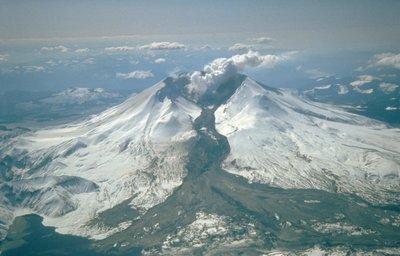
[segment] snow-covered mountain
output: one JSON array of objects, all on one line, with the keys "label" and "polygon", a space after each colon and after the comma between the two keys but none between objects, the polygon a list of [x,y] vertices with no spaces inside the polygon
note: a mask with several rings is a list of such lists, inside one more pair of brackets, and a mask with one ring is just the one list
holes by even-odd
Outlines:
[{"label": "snow-covered mountain", "polygon": [[259,182],[285,188],[312,188],[335,192],[355,193],[369,201],[379,203],[400,203],[397,191],[400,189],[400,129],[389,129],[382,123],[350,113],[333,106],[309,101],[287,91],[281,90],[268,90],[259,84],[250,79],[246,79],[227,102],[219,107],[215,114],[217,130],[223,135],[227,137],[231,148],[231,153],[223,164],[223,168],[231,173],[243,176],[253,182]]},{"label": "snow-covered mountain", "polygon": [[186,172],[184,166],[189,144],[197,134],[192,127],[192,122],[200,113],[200,108],[182,97],[170,98],[161,95],[165,84],[161,82],[136,96],[132,96],[123,103],[81,123],[27,134],[17,138],[2,147],[2,158],[13,156],[13,161],[25,163],[23,167],[14,166],[9,169],[2,185],[6,202],[2,205],[6,214],[1,216],[14,215],[16,210],[31,211],[44,216],[46,224],[56,226],[59,232],[99,237],[102,233],[97,227],[80,229],[98,213],[129,199],[133,208],[144,211],[161,202],[172,193],[173,189],[181,184]]},{"label": "snow-covered mountain", "polygon": [[[0,226],[3,238],[15,217],[28,213],[42,215],[45,225],[55,226],[57,232],[78,235],[96,239],[104,239],[102,246],[122,247],[139,246],[144,248],[159,245],[167,252],[185,235],[194,239],[184,242],[194,248],[205,247],[207,235],[217,237],[212,246],[226,246],[230,243],[240,244],[242,240],[257,244],[266,239],[259,237],[271,228],[261,218],[271,218],[282,227],[305,224],[298,219],[296,224],[283,222],[277,213],[281,206],[266,210],[261,207],[260,201],[270,187],[289,189],[313,189],[341,194],[356,194],[367,202],[377,205],[399,204],[400,178],[400,130],[391,128],[380,122],[353,114],[331,105],[311,102],[289,91],[269,88],[245,76],[233,72],[229,76],[217,77],[206,73],[185,74],[163,80],[152,87],[103,112],[80,123],[26,133],[3,140],[0,145],[1,181]],[[105,225],[101,220],[111,212],[113,224]],[[122,205],[127,205],[120,219],[117,213]],[[301,204],[316,203],[321,201],[302,199]],[[246,218],[247,228],[241,227],[239,218]],[[210,229],[213,234],[203,233],[198,226]],[[222,227],[216,231],[212,228],[214,222]],[[341,203],[346,199],[325,199]],[[134,219],[128,217],[133,212],[138,216]],[[221,219],[210,223],[208,218]],[[237,177],[245,178],[247,184]],[[228,219],[237,224],[228,224]],[[153,239],[140,240],[147,236]]]}]

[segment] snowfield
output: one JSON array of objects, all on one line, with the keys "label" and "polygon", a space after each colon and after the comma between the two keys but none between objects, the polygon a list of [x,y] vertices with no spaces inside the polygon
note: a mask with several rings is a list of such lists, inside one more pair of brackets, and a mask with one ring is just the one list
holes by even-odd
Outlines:
[{"label": "snowfield", "polygon": [[181,97],[172,100],[166,97],[162,98],[157,94],[164,86],[164,82],[160,83],[128,99],[123,103],[79,124],[43,130],[17,137],[1,151],[2,157],[6,155],[27,163],[23,168],[13,167],[12,172],[13,177],[2,185],[3,191],[10,190],[12,195],[1,195],[6,198],[1,207],[5,214],[1,214],[1,220],[9,225],[19,209],[36,213],[44,217],[44,224],[57,227],[57,232],[88,236],[93,238],[106,237],[100,233],[109,234],[109,230],[99,229],[92,230],[86,224],[99,213],[130,199],[132,207],[140,211],[144,211],[163,201],[172,193],[173,189],[181,184],[186,172],[184,166],[190,142],[197,134],[192,128],[192,122],[200,113],[200,108]]},{"label": "snowfield", "polygon": [[227,137],[231,148],[230,154],[223,164],[223,168],[230,173],[245,177],[250,182],[256,182],[284,188],[311,188],[344,193],[355,193],[367,200],[376,203],[399,203],[400,173],[400,129],[389,129],[382,123],[350,113],[330,105],[322,104],[308,101],[290,92],[282,90],[269,90],[261,86],[251,79],[246,79],[242,85],[227,102],[219,107],[215,113],[217,131]]}]

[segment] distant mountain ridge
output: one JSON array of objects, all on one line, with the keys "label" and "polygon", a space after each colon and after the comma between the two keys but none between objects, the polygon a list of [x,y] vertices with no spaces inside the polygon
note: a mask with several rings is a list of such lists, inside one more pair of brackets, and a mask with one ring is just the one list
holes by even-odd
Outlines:
[{"label": "distant mountain ridge", "polygon": [[122,102],[126,97],[124,94],[100,88],[73,87],[59,92],[38,92],[32,93],[24,91],[8,92],[0,96],[1,103],[0,120],[1,123],[9,123],[20,122],[18,123],[37,121],[45,123],[57,119],[66,122],[86,116],[93,113],[99,112],[111,106]]},{"label": "distant mountain ridge", "polygon": [[314,85],[302,90],[302,94],[316,101],[338,105],[341,105],[349,111],[386,122],[392,125],[398,126],[400,123],[400,87],[395,83],[382,81],[378,78],[370,76],[361,76],[361,80],[351,82],[333,77],[324,77],[317,79]]}]

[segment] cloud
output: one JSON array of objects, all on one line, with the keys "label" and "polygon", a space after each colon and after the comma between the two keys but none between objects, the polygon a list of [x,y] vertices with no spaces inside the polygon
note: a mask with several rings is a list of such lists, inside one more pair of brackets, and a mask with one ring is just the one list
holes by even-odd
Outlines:
[{"label": "cloud", "polygon": [[304,71],[305,73],[309,75],[310,78],[314,79],[319,78],[326,77],[330,76],[330,74],[321,70],[317,68],[313,68],[315,69],[309,69]]},{"label": "cloud", "polygon": [[397,107],[393,107],[389,106],[384,109],[388,111],[393,111],[399,109]]},{"label": "cloud", "polygon": [[76,49],[75,52],[76,53],[86,53],[90,50],[87,48],[78,48],[80,49]]},{"label": "cloud", "polygon": [[249,50],[253,47],[250,45],[239,43],[234,44],[233,46],[229,47],[229,50],[232,51]]},{"label": "cloud", "polygon": [[66,47],[62,45],[58,45],[60,46],[48,47],[43,47],[42,46],[41,51],[45,51],[49,52],[51,51],[55,51],[64,52],[62,53],[68,52],[69,49]]},{"label": "cloud", "polygon": [[46,69],[42,66],[23,66],[24,71],[29,73],[38,72],[44,72],[45,70]]},{"label": "cloud", "polygon": [[375,55],[373,60],[369,62],[371,63],[370,66],[393,67],[392,68],[400,69],[400,54],[384,53],[383,54],[379,54]]},{"label": "cloud", "polygon": [[379,80],[379,79],[370,75],[362,75],[358,77],[358,80],[356,80],[350,83],[350,85],[357,88],[363,86],[365,84],[373,82],[375,80]]},{"label": "cloud", "polygon": [[94,58],[88,58],[83,61],[82,62],[83,64],[87,64],[91,65],[95,63],[95,62]]},{"label": "cloud", "polygon": [[348,93],[349,91],[347,87],[348,86],[343,85],[339,85],[338,92],[339,95],[343,95]]},{"label": "cloud", "polygon": [[264,45],[268,45],[268,49],[270,46],[270,45],[275,39],[268,37],[261,37],[257,38],[252,38],[247,41],[250,41],[252,43],[250,44],[237,43],[230,47],[229,50],[233,51],[246,50],[257,49],[261,48],[265,48],[267,46],[261,46]]},{"label": "cloud", "polygon": [[159,58],[155,60],[154,59],[154,63],[159,64],[164,63],[166,61],[165,58]]},{"label": "cloud", "polygon": [[139,60],[132,59],[128,61],[130,62],[129,63],[133,65],[138,65],[140,63]]},{"label": "cloud", "polygon": [[172,50],[181,49],[185,48],[185,45],[177,42],[152,42],[152,43],[145,45],[141,46],[140,49],[145,50],[145,49],[154,50]]},{"label": "cloud", "polygon": [[46,72],[51,73],[51,70],[47,69],[43,66],[33,65],[23,65],[25,66],[16,65],[16,66],[9,68],[0,70],[0,73],[6,74],[11,73],[35,73]]},{"label": "cloud", "polygon": [[223,82],[248,67],[256,67],[273,68],[279,63],[292,59],[295,53],[291,52],[281,55],[260,55],[258,52],[250,51],[245,54],[235,55],[229,58],[219,58],[204,66],[203,71],[196,71],[192,73],[190,78],[191,82],[188,88],[189,92],[192,92],[201,96],[206,91]]},{"label": "cloud", "polygon": [[307,69],[306,70],[302,65],[296,67],[296,70],[303,72],[308,75],[309,78],[314,79],[318,79],[317,81],[322,78],[330,76],[331,74],[328,73],[317,68]]},{"label": "cloud", "polygon": [[110,52],[125,52],[132,51],[136,48],[135,47],[127,46],[118,46],[114,47],[107,47],[106,46],[105,51]]},{"label": "cloud", "polygon": [[0,61],[7,61],[9,56],[8,54],[0,54]]},{"label": "cloud", "polygon": [[275,39],[268,37],[257,37],[259,38],[254,38],[250,39],[250,41],[255,43],[258,44],[270,44],[275,41],[276,41]]},{"label": "cloud", "polygon": [[239,55],[235,55],[228,59],[228,61],[232,62],[239,71],[243,70],[246,66],[252,67],[256,67],[260,66],[266,68],[272,68],[276,66],[277,64],[288,60],[293,58],[296,53],[297,52],[290,52],[280,55],[273,55],[269,54],[265,55],[260,55],[258,52],[250,51],[248,53]]},{"label": "cloud", "polygon": [[373,88],[367,89],[362,89],[358,87],[355,87],[354,90],[364,94],[370,94],[374,92],[374,89]]},{"label": "cloud", "polygon": [[150,71],[145,71],[138,70],[134,71],[126,73],[116,73],[116,77],[122,79],[126,80],[127,79],[145,79],[149,78],[154,77],[154,74]]},{"label": "cloud", "polygon": [[210,45],[206,44],[197,49],[202,50],[211,50],[212,48]]},{"label": "cloud", "polygon": [[49,60],[45,62],[48,66],[49,66],[53,67],[57,65],[57,63],[52,59]]},{"label": "cloud", "polygon": [[399,86],[396,84],[391,83],[387,83],[383,82],[384,83],[380,83],[379,88],[380,86],[380,89],[386,93],[390,93],[395,91]]}]

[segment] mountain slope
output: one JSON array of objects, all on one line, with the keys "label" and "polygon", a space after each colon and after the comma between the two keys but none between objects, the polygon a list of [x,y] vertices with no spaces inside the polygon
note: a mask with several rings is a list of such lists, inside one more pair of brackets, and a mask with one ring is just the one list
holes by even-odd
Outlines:
[{"label": "mountain slope", "polygon": [[289,92],[267,90],[248,78],[229,100],[216,111],[216,125],[218,132],[227,137],[231,148],[231,153],[223,164],[223,168],[231,173],[243,176],[252,182],[259,182],[285,188],[313,188],[334,192],[355,193],[372,202],[379,203],[399,203],[400,173],[400,129],[389,129],[379,122],[346,112],[333,106],[308,101],[297,97]]},{"label": "mountain slope", "polygon": [[68,126],[29,133],[18,138],[2,151],[2,156],[11,156],[18,161],[24,162],[24,166],[19,168],[15,167],[9,171],[10,175],[2,187],[9,208],[18,210],[31,211],[45,216],[44,223],[57,227],[59,232],[101,237],[102,227],[89,227],[85,225],[98,213],[129,199],[136,210],[146,210],[164,200],[181,183],[186,172],[184,165],[190,141],[197,135],[192,126],[192,121],[201,113],[198,107],[181,97],[172,99],[158,95],[165,86],[165,82],[160,83],[136,96],[131,97],[123,103],[104,112],[84,122]]}]

